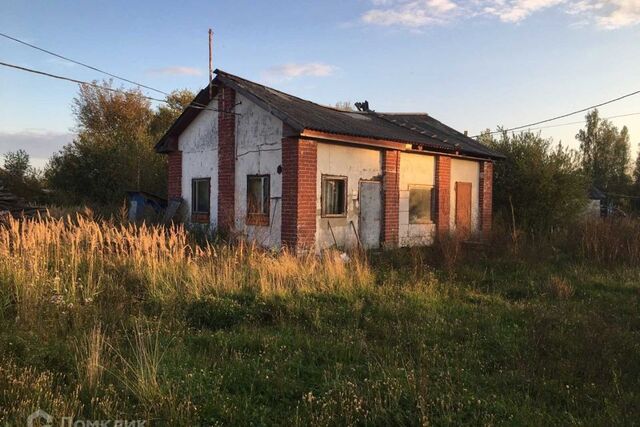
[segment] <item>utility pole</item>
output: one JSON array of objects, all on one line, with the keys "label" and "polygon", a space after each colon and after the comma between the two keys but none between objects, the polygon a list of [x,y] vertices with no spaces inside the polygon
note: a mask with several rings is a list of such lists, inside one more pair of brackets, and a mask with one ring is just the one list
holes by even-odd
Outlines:
[{"label": "utility pole", "polygon": [[210,28],[208,32],[209,36],[209,100],[211,100],[213,96],[213,87],[212,85],[213,75],[212,50],[213,42],[213,30]]}]

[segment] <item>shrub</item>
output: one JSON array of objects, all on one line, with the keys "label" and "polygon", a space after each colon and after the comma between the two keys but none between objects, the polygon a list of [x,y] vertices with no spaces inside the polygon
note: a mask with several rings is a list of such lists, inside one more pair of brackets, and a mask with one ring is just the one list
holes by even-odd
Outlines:
[{"label": "shrub", "polygon": [[588,219],[575,224],[570,233],[571,238],[568,244],[582,258],[600,263],[634,265],[640,264],[640,221],[636,218],[611,218],[607,219]]},{"label": "shrub", "polygon": [[462,244],[463,240],[455,233],[451,233],[438,236],[435,243],[436,249],[443,267],[449,274],[453,273],[462,255]]},{"label": "shrub", "polygon": [[510,136],[505,132],[498,137],[483,134],[482,141],[506,156],[505,160],[496,162],[494,174],[494,206],[497,217],[514,228],[519,228],[529,233],[546,232],[555,227],[568,225],[583,212],[586,205],[587,183],[581,171],[576,151],[564,149],[560,144],[554,147],[552,139],[544,139],[538,134],[526,132]]}]

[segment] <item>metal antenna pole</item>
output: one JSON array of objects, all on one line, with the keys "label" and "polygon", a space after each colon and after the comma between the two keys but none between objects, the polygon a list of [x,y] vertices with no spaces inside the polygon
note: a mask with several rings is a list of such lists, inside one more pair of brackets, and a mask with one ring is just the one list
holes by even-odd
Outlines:
[{"label": "metal antenna pole", "polygon": [[212,53],[213,39],[213,30],[210,28],[208,32],[209,36],[209,100],[211,100],[213,95],[213,88],[212,84],[213,76]]}]

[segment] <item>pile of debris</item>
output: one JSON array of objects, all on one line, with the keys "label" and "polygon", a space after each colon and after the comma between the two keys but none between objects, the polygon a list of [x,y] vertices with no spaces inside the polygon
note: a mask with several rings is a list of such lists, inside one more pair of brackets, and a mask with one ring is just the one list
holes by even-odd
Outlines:
[{"label": "pile of debris", "polygon": [[14,218],[32,218],[39,213],[44,214],[45,210],[39,207],[27,205],[23,200],[9,192],[0,184],[0,223],[4,217],[12,216]]}]

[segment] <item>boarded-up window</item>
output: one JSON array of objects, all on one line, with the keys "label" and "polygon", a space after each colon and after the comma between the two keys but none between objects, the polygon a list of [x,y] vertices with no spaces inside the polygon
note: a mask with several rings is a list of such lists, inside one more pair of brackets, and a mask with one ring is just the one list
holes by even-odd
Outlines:
[{"label": "boarded-up window", "polygon": [[329,217],[341,217],[346,216],[347,208],[346,204],[347,196],[347,177],[339,176],[322,176],[322,216]]},{"label": "boarded-up window", "polygon": [[249,175],[247,178],[247,224],[260,225],[269,225],[270,196],[270,175]]},{"label": "boarded-up window", "polygon": [[432,223],[432,207],[433,187],[429,186],[409,186],[409,224],[417,224]]}]

